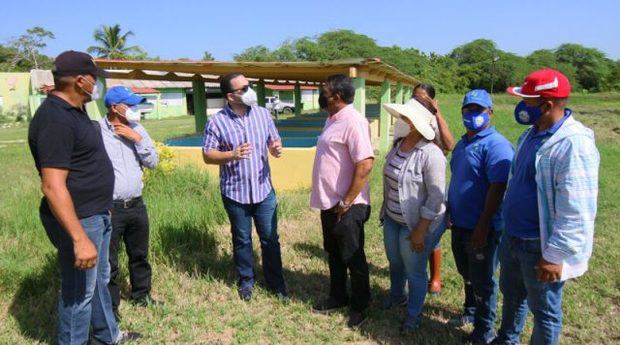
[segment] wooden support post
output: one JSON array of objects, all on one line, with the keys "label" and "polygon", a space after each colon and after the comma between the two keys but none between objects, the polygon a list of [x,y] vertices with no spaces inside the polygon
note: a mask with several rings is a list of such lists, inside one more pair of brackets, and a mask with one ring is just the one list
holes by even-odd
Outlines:
[{"label": "wooden support post", "polygon": [[391,102],[390,101],[391,94],[390,83],[388,80],[384,80],[382,84],[379,104],[380,108],[379,133],[379,146],[380,150],[385,151],[389,148],[390,142],[390,131],[391,123],[390,119],[391,117],[387,110],[384,109],[383,104]]},{"label": "wooden support post", "polygon": [[265,98],[266,94],[265,89],[265,84],[263,79],[260,79],[257,84],[256,86],[257,100],[258,105],[265,108],[266,102]]},{"label": "wooden support post", "polygon": [[355,90],[354,107],[364,116],[366,116],[366,105],[365,78],[353,78],[353,82]]},{"label": "wooden support post", "polygon": [[296,82],[294,88],[294,108],[295,116],[297,116],[301,115],[303,104],[302,106],[301,97],[301,90],[299,82]]},{"label": "wooden support post", "polygon": [[402,82],[398,82],[396,86],[395,103],[397,103],[402,104],[403,102],[404,97],[403,96],[403,86]]},{"label": "wooden support post", "polygon": [[203,133],[205,125],[207,121],[207,114],[206,101],[205,86],[204,82],[201,78],[200,80],[192,80],[193,94],[193,103],[195,122],[195,129],[197,133]]}]

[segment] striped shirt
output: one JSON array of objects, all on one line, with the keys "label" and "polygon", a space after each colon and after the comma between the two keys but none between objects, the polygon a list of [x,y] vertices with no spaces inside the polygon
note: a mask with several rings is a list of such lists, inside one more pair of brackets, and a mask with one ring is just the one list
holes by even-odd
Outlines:
[{"label": "striped shirt", "polygon": [[402,213],[399,192],[399,175],[404,162],[411,154],[412,150],[408,152],[401,152],[400,147],[385,165],[384,172],[384,177],[387,183],[388,188],[386,206],[385,210],[388,216],[399,223],[406,223]]},{"label": "striped shirt", "polygon": [[251,143],[251,156],[247,159],[232,161],[220,165],[220,187],[222,195],[241,204],[259,203],[264,200],[273,189],[272,185],[267,153],[267,145],[273,141],[281,139],[269,112],[266,108],[257,106],[249,107],[247,114],[243,116],[235,114],[228,104],[222,110],[209,118],[205,126],[203,145],[203,152],[215,149],[223,152],[232,150],[244,143]]}]

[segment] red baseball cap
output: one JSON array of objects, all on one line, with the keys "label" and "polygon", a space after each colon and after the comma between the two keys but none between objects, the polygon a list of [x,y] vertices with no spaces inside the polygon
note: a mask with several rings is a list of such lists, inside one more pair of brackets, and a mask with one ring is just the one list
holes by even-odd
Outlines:
[{"label": "red baseball cap", "polygon": [[522,86],[518,87],[508,87],[506,90],[508,94],[528,98],[542,97],[549,98],[565,98],[570,95],[571,87],[568,78],[560,72],[552,69],[544,69],[533,72],[527,76]]}]

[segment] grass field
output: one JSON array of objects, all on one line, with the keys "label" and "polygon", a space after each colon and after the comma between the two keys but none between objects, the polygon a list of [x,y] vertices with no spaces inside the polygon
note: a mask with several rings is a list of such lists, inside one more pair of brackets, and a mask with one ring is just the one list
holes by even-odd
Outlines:
[{"label": "grass field", "polygon": [[[169,175],[157,172],[150,178],[144,192],[151,219],[151,258],[154,274],[153,295],[165,305],[143,309],[123,303],[121,328],[143,332],[143,344],[256,343],[387,343],[456,344],[466,331],[446,324],[448,319],[459,314],[463,297],[461,280],[456,271],[449,246],[449,232],[441,239],[444,256],[442,294],[428,298],[421,327],[417,334],[406,338],[399,336],[398,328],[405,310],[383,311],[377,306],[389,287],[388,269],[377,215],[381,197],[381,168],[379,159],[372,175],[373,212],[366,228],[366,251],[369,259],[373,297],[369,320],[358,332],[344,329],[346,312],[325,316],[312,314],[309,308],[315,299],[324,296],[328,290],[328,270],[322,246],[318,213],[308,210],[309,190],[280,193],[280,231],[286,278],[292,298],[290,305],[281,305],[276,298],[261,288],[262,276],[259,268],[259,285],[251,303],[240,302],[236,292],[230,236],[216,181],[199,171],[179,168]],[[59,283],[54,252],[38,219],[39,181],[25,141],[27,126],[0,129],[0,320],[0,343],[14,344],[53,343],[56,331],[56,300]],[[564,325],[561,342],[565,344],[620,344],[620,243],[620,198],[620,94],[575,95],[571,101],[576,118],[595,130],[601,158],[599,209],[596,228],[594,254],[587,275],[566,284],[564,299]],[[514,142],[524,127],[515,123],[511,112],[518,99],[497,95],[494,121],[498,129]],[[144,123],[152,136],[158,140],[193,132],[193,118],[185,117]],[[463,131],[459,116],[460,96],[439,96],[440,105],[456,137]],[[527,341],[531,327],[531,319],[522,340]],[[126,268],[123,267],[124,281],[128,281]],[[126,282],[123,291],[129,292]]]}]

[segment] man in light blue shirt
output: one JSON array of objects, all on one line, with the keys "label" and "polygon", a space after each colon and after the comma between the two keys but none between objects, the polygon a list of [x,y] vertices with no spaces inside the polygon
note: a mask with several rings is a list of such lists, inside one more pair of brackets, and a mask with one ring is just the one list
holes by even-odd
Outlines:
[{"label": "man in light blue shirt", "polygon": [[145,129],[134,120],[139,120],[140,113],[136,108],[137,104],[145,102],[145,98],[137,95],[124,86],[117,86],[109,89],[104,99],[108,111],[107,116],[99,121],[105,147],[113,166],[115,179],[113,197],[112,220],[112,231],[109,260],[111,267],[109,287],[115,316],[119,319],[120,292],[118,277],[119,270],[118,255],[121,239],[123,239],[129,260],[129,271],[131,287],[131,299],[135,304],[143,306],[156,303],[150,296],[151,286],[151,269],[148,259],[149,237],[149,224],[146,206],[142,199],[142,175],[144,167],[151,169],[155,168],[158,162],[158,155],[151,139]]}]

